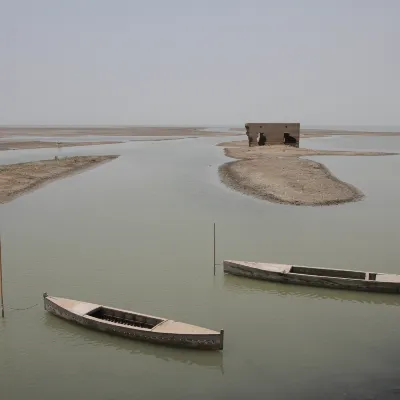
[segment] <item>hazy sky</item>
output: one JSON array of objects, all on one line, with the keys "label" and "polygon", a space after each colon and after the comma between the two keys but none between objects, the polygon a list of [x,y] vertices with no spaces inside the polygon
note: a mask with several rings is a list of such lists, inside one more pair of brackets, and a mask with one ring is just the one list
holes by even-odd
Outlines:
[{"label": "hazy sky", "polygon": [[400,125],[400,0],[93,0],[0,0],[0,124],[145,124],[160,125],[243,124],[247,121],[299,121],[303,124],[368,125]]}]

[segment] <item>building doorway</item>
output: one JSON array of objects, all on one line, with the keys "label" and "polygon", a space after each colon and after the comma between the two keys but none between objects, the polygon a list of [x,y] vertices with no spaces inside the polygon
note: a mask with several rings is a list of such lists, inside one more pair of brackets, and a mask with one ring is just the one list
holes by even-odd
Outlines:
[{"label": "building doorway", "polygon": [[297,145],[298,142],[296,138],[291,135],[290,133],[286,132],[284,134],[284,144],[287,145]]}]

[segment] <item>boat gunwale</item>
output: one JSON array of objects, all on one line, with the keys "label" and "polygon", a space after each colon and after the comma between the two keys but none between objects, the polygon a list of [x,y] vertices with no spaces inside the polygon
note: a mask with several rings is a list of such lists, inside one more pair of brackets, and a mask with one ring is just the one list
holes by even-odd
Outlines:
[{"label": "boat gunwale", "polygon": [[[224,264],[225,262],[239,266],[256,269],[262,271],[266,271],[275,274],[283,276],[292,276],[294,275],[299,277],[303,276],[310,277],[326,278],[339,279],[350,281],[368,282],[377,283],[382,282],[378,280],[374,280],[336,276],[316,275],[299,273],[290,271],[291,267],[301,268],[305,268],[315,270],[336,271],[340,271],[354,273],[361,273],[366,275],[375,274],[376,276],[383,275],[389,275],[400,276],[400,274],[370,271],[354,270],[334,268],[314,267],[307,266],[303,265],[289,264],[267,263],[261,262],[243,261],[243,262],[231,260],[224,260]],[[268,268],[269,265],[274,266],[290,267],[289,271],[278,271]],[[385,281],[385,283],[390,283],[399,284],[400,282],[392,281]],[[260,264],[265,266],[265,268],[261,268],[256,265]]]},{"label": "boat gunwale", "polygon": [[[84,302],[86,301],[73,300],[80,303],[89,304],[94,304],[92,305],[97,307],[89,311],[89,313],[95,312],[101,308],[110,309],[110,310],[119,311],[123,312],[140,316],[154,318],[160,320],[164,321],[163,322],[167,321],[171,321],[169,319],[148,314],[145,314],[124,309],[96,304],[97,303]],[[47,296],[47,299],[52,299],[50,298],[65,300],[71,300],[73,299],[69,299],[60,297],[52,296]],[[84,316],[89,316],[87,312],[83,314],[79,314],[72,311],[71,312],[77,315]],[[65,307],[61,306],[56,303],[52,302],[65,310],[67,310]]]},{"label": "boat gunwale", "polygon": [[[92,316],[87,313],[81,314],[77,313],[62,306],[51,300],[50,298],[68,300],[73,300],[70,299],[46,295],[45,298],[49,300],[55,306],[78,317],[106,325],[120,327],[125,329],[136,330],[142,332],[155,333],[161,336],[171,334],[185,336],[189,335],[193,337],[200,336],[200,337],[207,336],[216,336],[223,337],[224,330],[217,331],[199,326],[164,318],[146,314],[138,313],[127,310],[111,307],[96,304],[82,301],[74,300],[75,301],[86,304],[93,304],[94,308],[88,312],[90,313],[91,313],[103,308],[134,314],[146,317],[151,317],[162,321],[150,329],[135,326],[131,326],[100,319]],[[167,322],[190,325],[197,328],[209,330],[211,332],[205,333],[195,333],[197,332],[189,333],[165,332],[157,332],[152,330]]]}]

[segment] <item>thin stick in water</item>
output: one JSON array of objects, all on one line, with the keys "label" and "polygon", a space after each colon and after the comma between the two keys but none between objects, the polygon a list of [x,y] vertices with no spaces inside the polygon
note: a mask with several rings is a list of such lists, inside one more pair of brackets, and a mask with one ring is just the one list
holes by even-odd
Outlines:
[{"label": "thin stick in water", "polygon": [[4,302],[3,289],[2,270],[2,263],[1,244],[1,236],[0,238],[0,305],[2,318],[4,318],[5,317],[4,312]]},{"label": "thin stick in water", "polygon": [[214,256],[213,254],[214,260],[214,277],[216,274],[216,243],[216,237],[215,230],[216,230],[215,226],[215,222],[214,221],[213,228],[213,244]]}]

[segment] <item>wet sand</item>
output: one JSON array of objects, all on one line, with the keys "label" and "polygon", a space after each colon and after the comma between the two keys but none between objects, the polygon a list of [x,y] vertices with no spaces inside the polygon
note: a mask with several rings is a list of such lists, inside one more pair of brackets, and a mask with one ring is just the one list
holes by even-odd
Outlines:
[{"label": "wet sand", "polygon": [[219,173],[221,181],[231,188],[246,194],[273,202],[284,204],[316,206],[321,205],[331,205],[361,200],[365,196],[361,191],[349,183],[339,180],[321,163],[300,158],[304,156],[330,155],[353,156],[374,156],[393,155],[397,153],[316,150],[285,146],[257,146],[249,148],[247,140],[238,142],[220,143],[219,146],[223,146],[226,155],[237,160],[220,166]]},{"label": "wet sand", "polygon": [[64,147],[85,146],[105,144],[115,144],[120,142],[115,141],[95,142],[61,142],[58,145],[57,142],[47,142],[31,140],[29,141],[4,141],[0,142],[0,151],[11,150],[31,149],[40,148],[60,148]]},{"label": "wet sand", "polygon": [[82,156],[72,157],[34,162],[23,163],[1,166],[0,169],[0,204],[8,202],[21,195],[36,189],[41,186],[53,180],[62,178],[98,165],[116,158],[119,156],[113,155],[107,156]]}]

